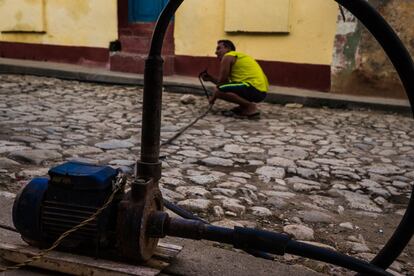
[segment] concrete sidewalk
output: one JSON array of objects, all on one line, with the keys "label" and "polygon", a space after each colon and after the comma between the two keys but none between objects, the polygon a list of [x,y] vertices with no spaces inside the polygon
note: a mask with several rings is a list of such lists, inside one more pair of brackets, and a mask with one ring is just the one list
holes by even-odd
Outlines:
[{"label": "concrete sidewalk", "polygon": [[[0,73],[7,74],[22,74],[53,77],[63,79],[113,84],[123,84],[143,86],[143,75],[127,73],[116,72],[101,68],[94,68],[77,65],[49,62],[44,62],[24,60],[0,58]],[[336,108],[365,108],[376,109],[411,114],[411,109],[408,100],[402,99],[395,99],[338,94],[275,86],[270,86],[267,102],[282,104],[291,103],[298,103],[306,106],[317,107],[326,106]],[[174,75],[164,77],[164,85],[168,91],[180,93],[204,94],[198,78]]]}]

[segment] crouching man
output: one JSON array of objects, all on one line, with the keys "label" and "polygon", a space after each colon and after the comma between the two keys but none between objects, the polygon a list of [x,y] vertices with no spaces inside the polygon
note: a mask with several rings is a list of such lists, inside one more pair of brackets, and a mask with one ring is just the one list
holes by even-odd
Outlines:
[{"label": "crouching man", "polygon": [[228,112],[224,115],[231,115],[233,114],[250,118],[260,116],[260,113],[257,108],[256,103],[262,102],[266,97],[268,89],[268,82],[267,78],[259,64],[251,57],[241,52],[237,52],[233,43],[229,40],[218,40],[215,53],[220,61],[220,72],[218,78],[211,76],[205,71],[201,76],[203,80],[213,82],[216,86],[215,91],[209,100],[212,105],[218,98],[239,105]]}]

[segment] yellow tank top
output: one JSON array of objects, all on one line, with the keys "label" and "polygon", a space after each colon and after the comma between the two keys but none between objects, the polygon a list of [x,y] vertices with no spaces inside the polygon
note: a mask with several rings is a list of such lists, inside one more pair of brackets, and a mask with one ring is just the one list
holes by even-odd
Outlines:
[{"label": "yellow tank top", "polygon": [[260,66],[253,58],[243,53],[234,51],[231,51],[225,54],[225,56],[232,56],[236,57],[236,62],[232,65],[232,69],[230,75],[230,82],[237,82],[246,83],[253,86],[260,91],[264,92],[268,92],[268,86],[269,86],[267,78]]}]

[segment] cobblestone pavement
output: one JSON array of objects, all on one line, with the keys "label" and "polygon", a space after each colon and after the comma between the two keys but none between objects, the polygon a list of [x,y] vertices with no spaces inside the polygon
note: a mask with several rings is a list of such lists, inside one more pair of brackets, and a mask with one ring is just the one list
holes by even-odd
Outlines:
[{"label": "cobblestone pavement", "polygon": [[[242,225],[289,233],[297,239],[330,247],[345,253],[369,260],[377,253],[402,218],[414,180],[414,122],[411,118],[383,112],[305,108],[294,104],[285,106],[261,104],[262,115],[260,121],[223,117],[218,110],[232,107],[218,101],[214,113],[201,120],[171,145],[162,148],[163,164],[162,192],[166,198],[218,225],[229,226]],[[139,153],[142,95],[137,88],[128,86],[109,86],[28,76],[0,75],[0,190],[15,193],[32,177],[45,175],[51,166],[72,159],[129,167],[133,165]],[[184,97],[177,94],[164,93],[162,128],[162,140],[166,140],[182,127],[189,123],[206,108],[206,98],[189,96]],[[414,270],[414,246],[412,242],[392,268],[393,272],[410,275]],[[331,266],[288,255],[277,260],[287,263],[302,263],[317,271],[332,274],[346,272]]]}]

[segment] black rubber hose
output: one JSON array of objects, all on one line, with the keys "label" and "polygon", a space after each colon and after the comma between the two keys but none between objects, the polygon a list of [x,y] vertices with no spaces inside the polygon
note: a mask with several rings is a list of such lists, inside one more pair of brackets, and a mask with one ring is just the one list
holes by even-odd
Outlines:
[{"label": "black rubber hose", "polygon": [[[209,105],[206,111],[205,111],[197,117],[189,124],[182,128],[177,132],[170,138],[160,144],[161,147],[167,145],[171,143],[180,136],[188,129],[198,122],[198,121],[206,116],[212,110],[213,106],[214,105],[209,103]],[[201,75],[203,72],[199,74],[199,80],[203,90],[207,98],[208,101],[209,99],[209,95],[207,90],[202,80]]]},{"label": "black rubber hose", "polygon": [[286,253],[288,253],[337,265],[354,271],[370,275],[392,275],[384,270],[368,262],[351,257],[335,251],[292,240],[287,234],[282,234],[264,230],[241,227],[234,227],[234,229],[227,228],[206,224],[199,221],[176,218],[171,218],[165,213],[160,212],[152,217],[152,224],[158,226],[155,232],[158,237],[173,236],[198,240],[207,240],[230,244],[237,248],[247,251],[253,251],[262,253],[266,252],[282,256]]},{"label": "black rubber hose", "polygon": [[200,73],[199,72],[198,78],[204,92],[207,99],[208,101],[209,99],[209,94],[206,88],[202,79],[202,75],[205,73],[207,73],[207,69],[205,69],[205,70]]},{"label": "black rubber hose", "polygon": [[286,234],[276,233],[264,230],[248,228],[235,227],[233,243],[236,248],[253,248],[256,250],[267,252],[279,255],[283,255],[287,253],[304,257],[332,264],[340,266],[357,272],[366,273],[370,275],[392,275],[379,267],[362,260],[360,260],[355,258],[330,249],[323,248],[293,240]]},{"label": "black rubber hose", "polygon": [[[205,224],[209,225],[209,222],[180,207],[173,203],[163,198],[163,202],[165,207],[181,217],[187,219],[198,221],[204,224]],[[268,260],[274,260],[273,256],[270,255],[260,251],[251,249],[245,249],[244,251],[249,254],[255,257],[262,258]]]},{"label": "black rubber hose", "polygon": [[[397,71],[404,87],[412,109],[414,102],[414,66],[413,61],[409,53],[397,35],[381,15],[365,0],[334,0],[346,8],[360,20],[376,39],[383,48]],[[414,188],[405,214],[399,225],[390,239],[378,254],[371,262],[376,265],[385,269],[389,267],[398,257],[410,241],[414,234]]]},{"label": "black rubber hose", "polygon": [[301,242],[292,240],[287,244],[286,252],[291,254],[332,264],[339,266],[361,273],[369,275],[393,275],[387,272],[381,267],[371,263],[366,262],[344,254],[331,250],[311,245]]},{"label": "black rubber hose", "polygon": [[181,217],[186,218],[184,219],[196,220],[206,224],[208,224],[209,223],[205,220],[197,216],[183,208],[182,208],[177,205],[172,203],[165,199],[163,199],[163,203],[165,207]]},{"label": "black rubber hose", "polygon": [[198,122],[198,121],[206,116],[212,109],[213,105],[209,105],[207,110],[205,111],[197,117],[189,124],[184,127],[177,132],[170,138],[164,142],[162,142],[160,146],[164,146],[169,144],[171,143],[180,136],[188,129]]},{"label": "black rubber hose", "polygon": [[404,215],[404,216],[399,225],[389,240],[377,255],[371,262],[371,263],[376,265],[385,269],[389,267],[398,257],[410,241],[413,235],[414,229],[414,193],[414,189],[412,192],[410,201],[407,210]]},{"label": "black rubber hose", "polygon": [[[414,80],[411,80],[414,75],[414,66],[410,55],[392,29],[387,23],[370,4],[363,0],[335,0],[341,5],[345,7],[359,19],[368,29],[374,36],[382,46],[394,65],[400,77],[412,107],[414,100]],[[410,225],[413,215],[413,196],[411,196],[410,203],[404,217],[393,236],[371,263],[385,269],[395,260],[406,246],[414,233],[414,228]],[[160,56],[165,32],[169,22],[183,0],[171,0],[163,11],[154,33],[149,56]],[[305,254],[309,258],[324,261],[330,260],[339,264],[337,265],[346,264],[358,266],[360,264],[365,262],[346,256],[348,261],[341,260],[342,254],[331,252],[326,252],[326,249],[312,246],[305,246],[301,245],[303,252],[292,250],[298,254]],[[371,271],[372,273],[382,275],[388,275],[383,271]],[[366,272],[359,270],[355,270],[364,273]]]}]

